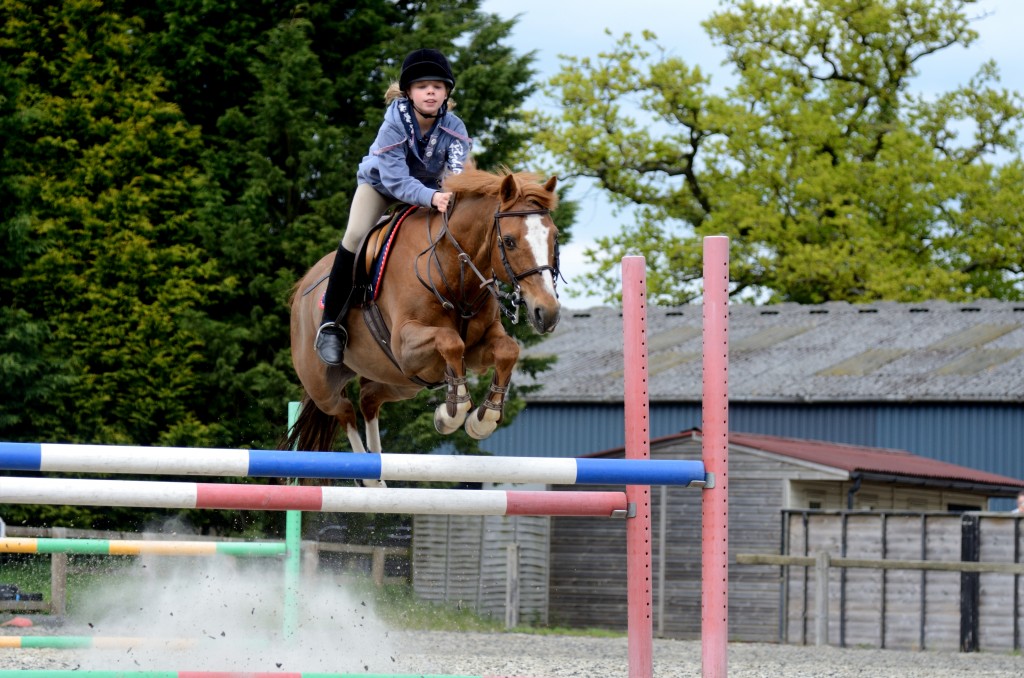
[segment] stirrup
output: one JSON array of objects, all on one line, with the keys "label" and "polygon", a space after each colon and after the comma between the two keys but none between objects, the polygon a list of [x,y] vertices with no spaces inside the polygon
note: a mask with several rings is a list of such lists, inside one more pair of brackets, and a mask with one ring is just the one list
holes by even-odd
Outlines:
[{"label": "stirrup", "polygon": [[315,351],[320,360],[329,366],[338,366],[342,364],[344,359],[344,352],[347,345],[348,334],[344,327],[334,322],[321,323],[315,339],[314,346]]}]

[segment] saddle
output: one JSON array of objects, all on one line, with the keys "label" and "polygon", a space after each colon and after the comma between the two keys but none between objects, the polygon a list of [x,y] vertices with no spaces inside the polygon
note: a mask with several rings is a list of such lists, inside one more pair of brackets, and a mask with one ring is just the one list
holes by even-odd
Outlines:
[{"label": "saddle", "polygon": [[[356,264],[353,268],[352,292],[346,305],[346,311],[350,304],[363,307],[363,317],[369,331],[385,355],[397,368],[402,369],[390,347],[391,333],[376,302],[379,294],[394,239],[406,218],[416,210],[416,206],[401,205],[382,217],[363,239],[356,251]],[[431,383],[412,375],[408,379],[419,385],[431,389],[443,386],[446,382]],[[303,292],[303,296],[310,293],[329,277],[329,272],[312,284]]]},{"label": "saddle", "polygon": [[[377,298],[379,293],[392,242],[401,224],[407,216],[417,209],[417,206],[401,205],[382,216],[360,243],[356,250],[351,283],[352,295],[348,304],[354,303],[360,305]],[[330,271],[316,280],[303,291],[302,296],[308,295],[328,279]],[[353,300],[361,292],[361,298]],[[322,297],[319,306],[323,307]]]},{"label": "saddle", "polygon": [[[401,371],[401,367],[391,349],[391,333],[376,302],[382,283],[394,239],[406,218],[416,210],[416,206],[401,205],[397,208],[391,216],[385,215],[371,230],[363,240],[357,252],[356,261],[362,264],[355,267],[353,286],[354,291],[358,289],[363,291],[363,319],[369,331],[387,358]],[[407,375],[411,381],[423,387],[432,389],[445,385],[446,382],[427,382],[414,375]]]},{"label": "saddle", "polygon": [[416,206],[400,205],[390,213],[384,215],[362,240],[356,252],[356,262],[360,263],[354,267],[353,278],[353,289],[364,290],[363,303],[371,302],[378,297],[391,250],[391,246],[404,220],[418,208]]}]

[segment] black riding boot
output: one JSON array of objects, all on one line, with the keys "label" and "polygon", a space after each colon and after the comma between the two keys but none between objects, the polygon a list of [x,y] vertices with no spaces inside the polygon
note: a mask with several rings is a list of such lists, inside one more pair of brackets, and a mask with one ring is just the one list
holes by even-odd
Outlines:
[{"label": "black riding boot", "polygon": [[341,316],[347,308],[352,288],[355,255],[340,244],[329,278],[324,298],[324,311],[320,327],[315,340],[315,350],[320,359],[329,366],[341,365],[344,358],[344,351],[348,337],[347,332],[341,323]]}]

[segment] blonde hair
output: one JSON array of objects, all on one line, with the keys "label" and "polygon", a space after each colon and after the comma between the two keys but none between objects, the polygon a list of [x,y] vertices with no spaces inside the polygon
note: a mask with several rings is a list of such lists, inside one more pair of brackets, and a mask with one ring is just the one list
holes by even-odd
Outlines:
[{"label": "blonde hair", "polygon": [[[394,101],[400,98],[407,98],[406,93],[402,91],[399,82],[395,81],[390,84],[385,93],[384,98],[385,105],[389,105]],[[447,107],[450,110],[454,109],[456,105],[455,101],[449,95]],[[446,85],[446,91],[450,94],[450,90]]]}]

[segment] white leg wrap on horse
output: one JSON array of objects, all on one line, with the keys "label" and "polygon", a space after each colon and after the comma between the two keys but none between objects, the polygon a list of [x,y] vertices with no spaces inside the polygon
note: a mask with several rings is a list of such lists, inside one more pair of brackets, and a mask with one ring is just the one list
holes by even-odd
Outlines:
[{"label": "white leg wrap on horse", "polygon": [[439,405],[435,411],[434,421],[436,430],[443,435],[447,435],[452,433],[464,424],[468,413],[472,407],[472,403],[468,396],[468,390],[465,384],[458,384],[455,390],[456,395],[459,400],[455,405],[455,417],[449,416],[447,401]]},{"label": "white leg wrap on horse", "polygon": [[[346,432],[350,446],[355,453],[368,453],[357,428],[350,426],[346,426]],[[379,433],[379,429],[377,425],[378,420],[374,420],[374,425],[372,431],[369,421],[367,424],[367,439],[371,447],[371,451],[375,451],[379,453],[381,446]],[[386,487],[384,481],[373,479],[364,479],[355,481],[360,485],[364,487]],[[376,445],[376,450],[372,449]]]},{"label": "white leg wrap on horse", "polygon": [[502,414],[500,410],[488,408],[481,406],[470,416],[465,420],[465,431],[473,438],[479,440],[486,438],[492,434],[496,429]]}]

